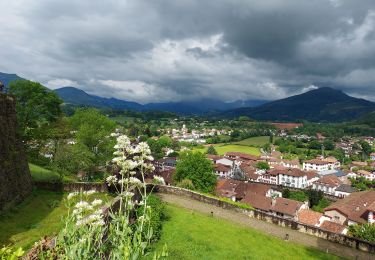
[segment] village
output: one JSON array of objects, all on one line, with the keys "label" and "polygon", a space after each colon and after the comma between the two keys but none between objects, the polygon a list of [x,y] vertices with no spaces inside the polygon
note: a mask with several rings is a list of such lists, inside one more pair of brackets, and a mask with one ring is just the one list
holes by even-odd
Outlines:
[{"label": "village", "polygon": [[[355,188],[353,184],[357,179],[371,182],[375,180],[375,153],[372,151],[367,161],[352,161],[344,166],[336,157],[320,155],[313,159],[305,160],[301,163],[299,159],[283,159],[283,153],[277,151],[273,144],[269,153],[265,152],[258,156],[236,151],[229,151],[222,155],[212,154],[206,154],[206,158],[212,162],[214,172],[217,177],[215,192],[217,196],[226,198],[236,202],[248,204],[261,211],[297,221],[304,224],[314,226],[332,232],[340,234],[347,234],[349,225],[375,223],[375,191],[370,189],[362,191]],[[179,158],[173,157],[166,157],[155,162],[156,171],[158,175],[163,177],[167,185],[173,185],[173,175]],[[310,204],[308,195],[304,201],[286,197],[291,192],[301,193],[312,192],[325,199],[326,204],[324,208],[317,208]],[[354,138],[347,142],[341,140],[336,146],[348,148],[345,152],[345,157],[358,152],[351,148],[361,139],[372,146],[374,141],[372,137],[363,138]],[[289,136],[289,138],[311,139],[311,137],[303,136]],[[180,132],[188,136],[185,124]],[[284,130],[279,132],[280,137],[288,137]],[[202,139],[205,135],[190,134]],[[178,135],[172,136],[179,139]]]}]

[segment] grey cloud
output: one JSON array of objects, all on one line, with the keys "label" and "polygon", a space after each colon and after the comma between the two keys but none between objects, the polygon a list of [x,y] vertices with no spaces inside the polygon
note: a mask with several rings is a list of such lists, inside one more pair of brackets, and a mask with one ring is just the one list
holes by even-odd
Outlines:
[{"label": "grey cloud", "polygon": [[[0,71],[14,73],[46,84],[50,82],[74,82],[89,92],[142,102],[196,99],[204,97],[217,98],[228,101],[237,99],[258,98],[275,99],[304,91],[311,85],[336,87],[358,96],[362,96],[375,100],[375,59],[375,2],[371,0],[356,1],[302,0],[284,1],[280,0],[254,1],[229,0],[211,1],[189,0],[149,0],[115,1],[88,0],[74,1],[25,0],[7,3],[1,2],[0,33],[0,51]],[[103,81],[110,82],[114,86],[100,85]],[[132,90],[129,86],[145,89]]]}]

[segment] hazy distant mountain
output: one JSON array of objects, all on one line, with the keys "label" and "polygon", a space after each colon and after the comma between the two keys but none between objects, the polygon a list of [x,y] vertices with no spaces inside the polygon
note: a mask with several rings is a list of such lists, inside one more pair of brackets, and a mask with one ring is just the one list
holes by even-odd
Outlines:
[{"label": "hazy distant mountain", "polygon": [[195,101],[176,102],[156,103],[151,103],[143,105],[133,102],[111,98],[105,98],[89,94],[77,88],[71,87],[63,87],[55,90],[60,97],[66,103],[79,106],[87,106],[101,108],[111,108],[117,110],[121,110],[125,109],[141,111],[155,110],[166,111],[181,114],[203,114],[209,112],[223,111],[245,106],[253,106],[264,103],[267,101],[259,100],[249,100],[243,101],[227,102],[211,99],[203,99]]},{"label": "hazy distant mountain", "polygon": [[135,102],[126,101],[113,98],[105,98],[89,94],[84,91],[74,87],[65,87],[54,90],[65,103],[80,106],[84,106],[100,108],[111,108],[115,110],[126,110],[124,109],[133,110],[142,110],[142,105]]},{"label": "hazy distant mountain", "polygon": [[304,93],[299,95],[293,96],[264,104],[258,107],[252,108],[240,108],[224,112],[222,115],[230,117],[236,117],[244,115],[257,120],[268,120],[291,121],[301,120],[316,121],[328,121],[332,122],[347,121],[356,119],[375,110],[375,103],[362,99],[351,97],[339,90],[326,87]]},{"label": "hazy distant mountain", "polygon": [[0,80],[6,87],[6,89],[8,85],[11,81],[23,79],[24,78],[22,78],[15,74],[9,74],[0,72]]}]

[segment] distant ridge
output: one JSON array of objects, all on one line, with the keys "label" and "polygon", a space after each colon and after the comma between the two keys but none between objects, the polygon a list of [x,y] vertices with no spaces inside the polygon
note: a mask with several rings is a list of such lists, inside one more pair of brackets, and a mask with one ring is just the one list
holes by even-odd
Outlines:
[{"label": "distant ridge", "polygon": [[0,72],[0,81],[4,84],[6,89],[7,89],[8,86],[10,82],[15,80],[19,80],[24,79],[20,77],[16,74],[9,74]]},{"label": "distant ridge", "polygon": [[339,90],[327,87],[323,87],[302,94],[293,96],[264,104],[254,108],[241,108],[227,111],[221,114],[221,116],[230,117],[247,116],[253,119],[259,120],[286,121],[293,121],[304,120],[316,122],[328,121],[329,122],[338,122],[355,120],[375,110],[375,103],[362,99],[352,97]]},{"label": "distant ridge", "polygon": [[154,110],[165,111],[179,114],[190,115],[195,114],[200,115],[211,112],[215,112],[247,106],[256,106],[268,102],[263,100],[250,100],[230,102],[229,103],[213,99],[202,99],[194,101],[171,102],[159,103],[151,103],[143,105],[138,103],[112,98],[105,98],[89,94],[84,91],[74,87],[64,87],[55,90],[56,92],[65,103],[78,106],[87,106],[101,108],[109,108],[117,110],[124,110],[124,109],[140,111],[147,111]]}]

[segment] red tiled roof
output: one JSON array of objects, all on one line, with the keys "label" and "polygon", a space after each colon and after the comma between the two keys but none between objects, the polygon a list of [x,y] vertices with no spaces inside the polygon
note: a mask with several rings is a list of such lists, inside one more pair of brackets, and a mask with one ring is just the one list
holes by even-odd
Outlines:
[{"label": "red tiled roof", "polygon": [[325,161],[318,159],[311,159],[313,160],[308,160],[304,162],[307,163],[319,165],[324,165],[329,163],[326,161]]},{"label": "red tiled roof", "polygon": [[207,158],[212,160],[215,161],[220,159],[224,157],[217,155],[206,154],[206,156]]},{"label": "red tiled roof", "polygon": [[361,175],[365,175],[370,176],[373,174],[371,172],[364,170],[359,170],[358,169],[357,174]]},{"label": "red tiled roof", "polygon": [[314,226],[318,224],[320,219],[323,215],[322,213],[321,213],[306,209],[302,209],[298,214],[298,221],[304,224]]},{"label": "red tiled roof", "polygon": [[215,164],[214,166],[214,170],[220,172],[229,172],[231,169],[231,167],[223,164],[218,163],[220,164]]},{"label": "red tiled roof", "polygon": [[307,177],[308,180],[312,179],[316,177],[318,177],[318,176],[317,172],[313,171],[306,171],[305,173]]},{"label": "red tiled roof", "polygon": [[345,230],[346,226],[342,225],[341,224],[326,220],[321,224],[320,228],[334,233],[340,234]]},{"label": "red tiled roof", "polygon": [[251,160],[258,160],[260,157],[254,155],[250,155],[245,153],[237,152],[228,152],[224,155],[230,157],[238,157],[242,159]]},{"label": "red tiled roof", "polygon": [[270,186],[265,184],[255,183],[246,183],[242,181],[240,181],[229,179],[223,179],[225,180],[220,180],[218,181],[215,189],[215,193],[219,195],[224,190],[236,192],[236,199],[240,199],[244,198],[246,194],[250,192],[259,194],[264,195],[265,195],[270,188]]},{"label": "red tiled roof", "polygon": [[342,183],[342,181],[335,175],[326,175],[321,178],[315,181],[314,183],[319,184],[328,185],[326,186],[333,187],[337,187],[341,185]]},{"label": "red tiled roof", "polygon": [[272,203],[272,199],[260,194],[250,192],[246,194],[246,196],[240,201],[247,204],[248,204],[257,209],[259,209],[265,211],[269,211],[271,207]]},{"label": "red tiled roof", "polygon": [[293,216],[295,216],[297,212],[301,207],[304,204],[301,202],[285,198],[279,197],[277,199],[276,197],[276,201],[275,205],[272,206],[271,210],[277,212],[290,215]]},{"label": "red tiled roof", "polygon": [[299,169],[295,168],[287,168],[285,169],[274,169],[270,170],[270,174],[273,175],[283,174],[285,175],[297,177],[305,176],[306,174],[307,173]]},{"label": "red tiled roof", "polygon": [[353,161],[352,160],[351,165],[356,166],[363,167],[368,165],[367,162]]},{"label": "red tiled roof", "polygon": [[367,221],[369,207],[373,207],[373,203],[375,202],[375,191],[369,191],[355,192],[344,198],[339,200],[332,204],[328,207],[323,210],[326,212],[332,210],[336,210],[347,216],[347,218],[358,223],[366,223]]}]

